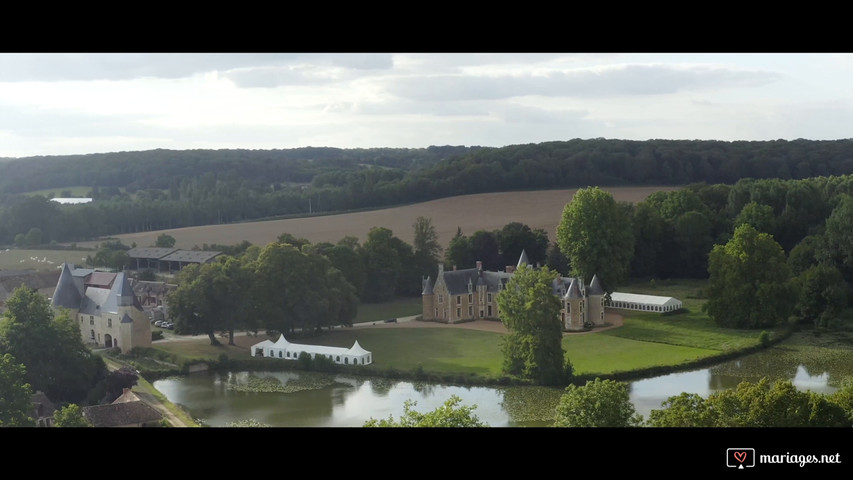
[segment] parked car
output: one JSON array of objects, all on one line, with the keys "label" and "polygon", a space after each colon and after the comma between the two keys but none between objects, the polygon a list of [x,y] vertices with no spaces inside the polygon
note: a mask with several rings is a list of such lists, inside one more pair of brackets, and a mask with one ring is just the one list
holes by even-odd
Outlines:
[{"label": "parked car", "polygon": [[386,323],[397,323],[397,319],[395,318],[390,318],[392,319],[387,319],[383,321]]},{"label": "parked car", "polygon": [[167,329],[171,330],[174,329],[174,323],[170,322],[164,322],[162,326]]}]

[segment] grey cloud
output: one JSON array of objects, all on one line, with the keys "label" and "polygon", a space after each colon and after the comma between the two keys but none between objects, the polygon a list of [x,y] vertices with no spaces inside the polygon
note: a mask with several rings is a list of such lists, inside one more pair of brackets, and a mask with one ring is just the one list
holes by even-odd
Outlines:
[{"label": "grey cloud", "polygon": [[242,68],[290,65],[321,60],[329,64],[350,64],[348,68],[381,68],[389,62],[388,56],[377,56],[373,58],[349,58],[347,54],[329,55],[284,53],[152,53],[1,53],[0,58],[0,81],[52,81],[119,80],[143,77],[168,78],[178,78],[211,71],[225,72]]},{"label": "grey cloud", "polygon": [[447,75],[431,77],[412,77],[396,79],[387,87],[390,92],[399,96],[424,101],[452,101],[464,99],[496,99],[532,95],[559,97],[608,97],[624,95],[646,95],[667,94],[690,90],[758,86],[767,84],[782,78],[778,73],[706,67],[677,67],[662,65],[627,65],[596,70],[587,69],[564,72],[552,72],[546,75],[502,76],[492,77],[482,76],[476,77],[457,75]]}]

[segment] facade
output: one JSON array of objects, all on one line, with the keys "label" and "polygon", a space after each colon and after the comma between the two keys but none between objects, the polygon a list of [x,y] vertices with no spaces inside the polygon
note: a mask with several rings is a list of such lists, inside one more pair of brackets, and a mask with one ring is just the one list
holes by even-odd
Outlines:
[{"label": "facade", "polygon": [[362,348],[356,341],[351,348],[333,347],[289,343],[282,334],[277,342],[266,340],[252,346],[250,350],[252,355],[289,360],[297,360],[302,352],[311,355],[312,359],[319,355],[326,357],[336,364],[351,365],[368,365],[372,363],[372,353]]},{"label": "facade", "polygon": [[[442,263],[438,267],[438,275],[434,285],[430,278],[425,278],[422,292],[424,320],[448,323],[457,323],[479,319],[501,319],[496,297],[506,286],[515,271],[523,265],[530,266],[525,252],[523,251],[516,266],[507,266],[504,272],[483,271],[481,262],[476,262],[476,268],[460,270],[444,271]],[[563,329],[567,331],[580,330],[594,326],[604,325],[605,293],[597,276],[594,276],[589,285],[585,285],[582,278],[564,277],[555,278],[552,284],[554,294],[560,297],[562,306],[560,314]]]},{"label": "facade", "polygon": [[72,264],[64,263],[50,304],[56,309],[67,309],[79,327],[84,343],[107,348],[118,348],[125,354],[135,347],[151,347],[151,325],[131,287],[130,280],[123,271],[118,273],[96,271],[91,269],[77,268]]}]

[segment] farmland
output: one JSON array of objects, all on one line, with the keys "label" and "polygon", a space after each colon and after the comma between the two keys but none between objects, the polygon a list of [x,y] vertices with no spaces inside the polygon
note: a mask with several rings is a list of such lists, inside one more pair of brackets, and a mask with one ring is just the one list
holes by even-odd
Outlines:
[{"label": "farmland", "polygon": [[[165,232],[176,239],[176,247],[188,249],[204,243],[230,245],[246,240],[256,245],[264,245],[274,241],[282,232],[305,238],[313,243],[326,242],[335,243],[346,236],[356,236],[363,242],[371,227],[384,227],[393,231],[396,236],[410,244],[414,241],[412,223],[419,216],[431,218],[441,244],[445,247],[460,227],[467,236],[478,230],[496,230],[511,222],[521,222],[534,229],[541,228],[554,240],[556,228],[565,206],[571,199],[577,189],[563,189],[479,194],[458,196],[398,207],[352,213],[232,224],[190,227],[119,235],[115,237],[128,245],[135,243],[140,246],[153,246],[158,235]],[[655,191],[674,191],[680,187],[605,187],[617,201],[639,202]],[[99,242],[79,242],[78,246],[94,246]]]}]

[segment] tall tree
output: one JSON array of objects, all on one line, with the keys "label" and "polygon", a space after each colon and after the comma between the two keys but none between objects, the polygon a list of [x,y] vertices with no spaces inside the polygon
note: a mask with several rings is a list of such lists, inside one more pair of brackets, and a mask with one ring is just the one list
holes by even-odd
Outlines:
[{"label": "tall tree", "polygon": [[569,382],[571,375],[571,366],[562,348],[562,327],[559,316],[561,307],[560,302],[552,290],[552,282],[558,275],[547,268],[535,269],[522,265],[515,273],[497,299],[502,321],[509,332],[502,338],[503,370],[507,373],[524,377],[544,385],[554,385]]},{"label": "tall tree", "polygon": [[365,289],[363,300],[367,302],[379,302],[391,300],[397,292],[397,284],[403,263],[395,243],[393,233],[390,229],[379,227],[373,227],[368,233],[367,239],[364,243],[361,251],[364,261],[366,276],[369,280],[369,284]]},{"label": "tall tree", "polygon": [[85,400],[89,391],[106,376],[106,368],[102,358],[94,354],[83,344],[78,325],[65,312],[55,315],[46,297],[22,284],[7,300],[7,309],[0,324],[0,353],[9,353],[26,366],[26,381],[37,391],[43,391],[51,400],[73,402]]},{"label": "tall tree", "polygon": [[559,427],[629,427],[640,426],[642,422],[642,417],[636,413],[635,409],[630,399],[628,385],[624,383],[596,378],[594,381],[589,381],[583,386],[569,385],[560,399],[556,408],[554,426]]},{"label": "tall tree", "polygon": [[435,263],[441,254],[442,248],[438,240],[436,229],[432,222],[432,219],[421,216],[418,216],[413,225],[414,231],[414,250],[416,254],[420,253],[429,258]]},{"label": "tall tree", "polygon": [[629,266],[633,256],[634,238],[631,223],[627,211],[616,202],[611,194],[597,187],[578,189],[571,201],[564,209],[561,221],[557,229],[557,241],[562,252],[569,258],[573,275],[580,276],[589,282],[594,274],[600,278],[608,292],[627,278]]},{"label": "tall tree", "polygon": [[708,302],[702,307],[720,326],[732,328],[760,328],[769,327],[785,321],[792,312],[796,298],[785,255],[780,245],[768,234],[759,232],[749,224],[743,224],[736,229],[733,237],[726,245],[715,245],[709,256],[709,273]]},{"label": "tall tree", "polygon": [[32,390],[26,380],[26,369],[24,365],[17,362],[11,354],[0,354],[0,427],[35,427],[35,420],[29,416],[33,408],[32,397]]},{"label": "tall tree", "polygon": [[821,264],[808,269],[798,277],[796,282],[800,295],[795,311],[803,321],[813,323],[815,327],[829,327],[847,305],[847,286],[839,270],[833,265]]},{"label": "tall tree", "polygon": [[172,248],[176,243],[176,239],[172,236],[165,233],[161,233],[157,238],[155,242],[155,247],[164,248]]}]

